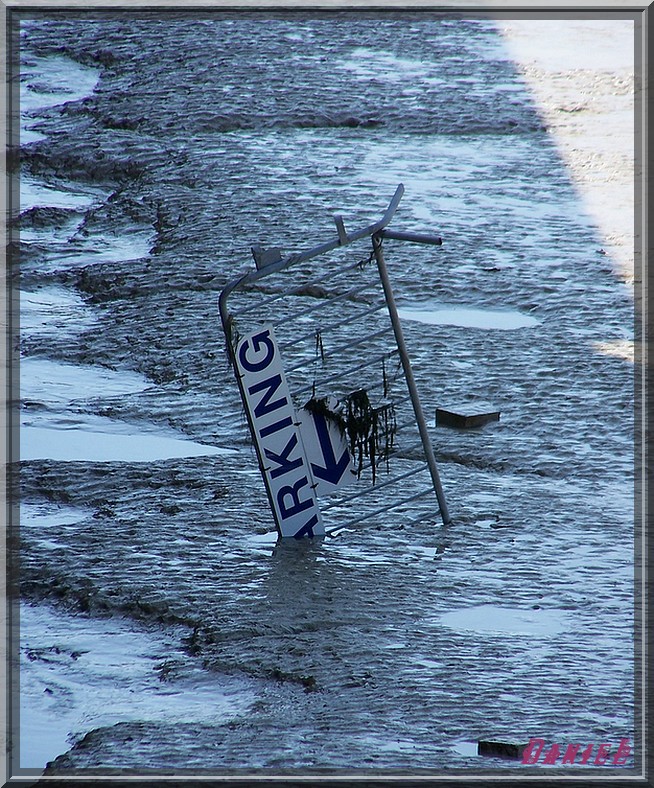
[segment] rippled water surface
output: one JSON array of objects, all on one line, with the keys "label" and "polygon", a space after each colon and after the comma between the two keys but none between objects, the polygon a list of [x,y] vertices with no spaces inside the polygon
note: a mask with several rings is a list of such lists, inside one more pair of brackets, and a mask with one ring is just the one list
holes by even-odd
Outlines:
[{"label": "rippled water surface", "polygon": [[[633,737],[633,363],[605,349],[633,340],[633,296],[615,276],[540,117],[492,22],[421,14],[176,14],[58,18],[26,21],[21,33],[20,307],[22,462],[21,572],[24,703],[23,742],[38,734],[50,714],[69,721],[48,752],[24,749],[23,764],[58,772],[99,768],[257,771],[515,769],[520,763],[476,756],[478,739],[614,742]],[[334,238],[336,212],[351,230],[378,220],[400,181],[407,188],[392,226],[442,235],[442,247],[385,241],[385,252],[453,523],[444,528],[431,500],[362,521],[332,538],[278,543],[229,364],[216,301],[227,281],[252,267],[251,245],[278,246],[288,255]],[[434,426],[437,406],[492,401],[501,420],[471,431]],[[357,298],[332,306],[342,344],[357,339],[362,328],[346,320]],[[332,270],[329,256],[288,272],[289,282],[319,281]],[[353,288],[370,272],[356,267],[328,285],[336,293]],[[307,289],[279,309],[308,309],[321,294]],[[351,264],[369,257],[369,240],[338,253]],[[134,637],[141,654],[133,676],[120,665]],[[386,500],[381,488],[376,502],[348,505],[347,517],[362,516]],[[311,389],[313,369],[309,363],[288,379]],[[159,705],[142,697],[146,686],[151,700],[165,689],[178,698]],[[108,637],[117,659],[97,667]],[[214,715],[200,707],[200,697],[221,699]],[[312,358],[289,349],[287,367]],[[392,460],[398,473],[413,461],[407,453]]]}]

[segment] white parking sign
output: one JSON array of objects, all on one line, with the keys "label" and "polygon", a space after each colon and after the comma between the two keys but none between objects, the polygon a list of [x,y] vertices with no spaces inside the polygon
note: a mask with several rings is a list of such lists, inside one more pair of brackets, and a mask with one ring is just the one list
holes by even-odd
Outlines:
[{"label": "white parking sign", "polygon": [[274,515],[281,536],[311,536],[324,534],[324,527],[321,519],[309,463],[306,457],[272,325],[266,325],[245,337],[238,344],[235,355],[241,386],[256,442],[259,459]]}]

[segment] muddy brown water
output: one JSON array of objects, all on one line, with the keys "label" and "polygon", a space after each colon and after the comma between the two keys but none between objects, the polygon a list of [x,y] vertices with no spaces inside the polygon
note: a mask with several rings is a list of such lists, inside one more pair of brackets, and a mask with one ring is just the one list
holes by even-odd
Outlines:
[{"label": "muddy brown water", "polygon": [[[473,756],[460,745],[483,738],[582,742],[633,740],[633,432],[634,376],[631,362],[599,352],[600,343],[633,339],[633,300],[616,278],[542,123],[491,22],[420,14],[231,14],[48,17],[24,24],[20,58],[64,58],[100,72],[92,95],[35,113],[33,128],[44,138],[22,147],[20,175],[60,189],[97,190],[106,195],[87,208],[34,209],[20,217],[21,228],[45,227],[43,238],[20,243],[20,288],[34,294],[56,286],[80,296],[96,320],[73,337],[66,331],[21,335],[23,356],[142,373],[150,384],[144,391],[85,399],[75,409],[141,427],[173,428],[191,440],[238,450],[232,454],[141,463],[29,460],[19,467],[22,501],[83,508],[88,514],[75,525],[50,525],[46,550],[33,528],[20,533],[20,591],[28,602],[49,602],[87,617],[124,616],[138,627],[173,628],[191,660],[216,677],[235,675],[251,678],[259,696],[246,714],[215,724],[134,719],[91,731],[48,767],[51,774],[99,769],[328,773],[513,768],[518,764]],[[394,226],[441,233],[445,245],[437,249],[388,244],[387,257],[399,303],[413,309],[503,310],[524,320],[514,328],[405,321],[405,330],[454,524],[445,529],[424,503],[415,511],[423,519],[406,528],[403,516],[385,515],[333,539],[271,544],[256,539],[273,527],[225,353],[216,300],[227,281],[250,265],[250,246],[257,243],[298,251],[332,237],[337,211],[352,228],[377,220],[400,181],[407,187]],[[436,406],[472,400],[493,401],[502,420],[471,432],[432,426]],[[115,243],[129,250],[129,238],[149,238],[149,252],[103,262],[96,252]],[[366,256],[365,243],[350,254]]]}]

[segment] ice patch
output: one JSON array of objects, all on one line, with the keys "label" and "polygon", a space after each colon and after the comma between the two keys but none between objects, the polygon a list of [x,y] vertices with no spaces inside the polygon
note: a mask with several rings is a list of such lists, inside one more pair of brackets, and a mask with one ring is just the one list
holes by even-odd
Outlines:
[{"label": "ice patch", "polygon": [[24,604],[20,611],[20,768],[43,769],[47,762],[69,749],[73,741],[92,729],[124,721],[213,723],[219,724],[245,713],[255,698],[254,685],[245,680],[204,672],[180,649],[175,636],[132,631],[126,622],[114,619],[93,620],[61,613],[49,607],[37,607]]},{"label": "ice patch", "polygon": [[525,315],[517,311],[503,310],[477,309],[443,305],[431,308],[404,307],[398,310],[401,319],[433,325],[451,325],[460,327],[484,329],[513,330],[538,325],[540,321],[531,316]]},{"label": "ice patch", "polygon": [[440,624],[456,630],[469,631],[487,634],[527,635],[539,637],[554,636],[568,629],[570,625],[565,614],[558,611],[549,611],[541,609],[519,609],[503,608],[491,605],[480,606],[452,611],[441,616]]}]

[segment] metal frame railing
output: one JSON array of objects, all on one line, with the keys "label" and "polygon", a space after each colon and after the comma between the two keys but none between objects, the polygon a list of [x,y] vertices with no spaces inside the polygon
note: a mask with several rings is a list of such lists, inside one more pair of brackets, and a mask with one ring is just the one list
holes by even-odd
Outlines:
[{"label": "metal frame railing", "polygon": [[[422,498],[431,492],[435,494],[443,524],[449,524],[450,517],[417,387],[382,248],[383,240],[388,239],[424,244],[440,245],[442,241],[439,236],[387,229],[405,191],[401,183],[397,188],[385,212],[379,221],[351,233],[346,232],[342,217],[335,216],[337,238],[300,253],[283,257],[278,249],[252,248],[256,268],[229,282],[220,294],[219,307],[229,355],[244,406],[247,398],[237,367],[235,353],[238,320],[247,315],[249,319],[278,302],[282,305],[287,297],[302,295],[307,288],[338,280],[345,273],[354,271],[362,266],[349,260],[324,276],[314,276],[308,281],[283,288],[278,292],[261,294],[256,289],[258,282],[368,237],[372,244],[369,261],[375,261],[378,278],[366,285],[358,285],[317,300],[308,307],[293,310],[279,318],[279,323],[286,329],[290,323],[304,321],[333,306],[363,300],[363,295],[381,286],[383,300],[368,304],[351,315],[350,320],[370,320],[386,308],[391,325],[370,331],[355,340],[342,342],[319,355],[323,366],[369,341],[372,345],[392,329],[396,347],[375,355],[363,362],[337,369],[321,378],[314,378],[312,383],[292,387],[291,394],[296,398],[339,380],[360,380],[363,371],[393,357],[399,357],[398,372],[401,367],[409,395],[394,401],[398,408],[410,399],[412,407],[412,417],[396,425],[396,432],[417,426],[420,442],[397,452],[399,457],[422,446],[425,455],[421,466],[377,482],[373,472],[373,482],[347,494],[335,493],[319,508],[326,513],[362,498],[370,493],[389,488],[425,470],[429,471],[432,486],[398,500],[390,499],[384,506],[362,512],[347,522],[319,531],[329,535]],[[311,330],[278,343],[281,352],[300,347],[305,343],[336,331],[343,325],[343,316],[338,320],[329,320],[313,324]],[[246,407],[246,415],[253,438],[262,475],[266,482],[266,459],[257,445],[255,429],[251,415]],[[311,363],[305,350],[305,356],[290,365],[286,371],[291,378],[302,374]],[[251,297],[256,296],[252,303],[230,309],[230,300],[237,293]],[[269,499],[280,535],[285,535],[278,520],[272,493],[268,488]],[[384,395],[386,387],[386,372],[384,372]]]}]

